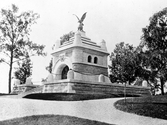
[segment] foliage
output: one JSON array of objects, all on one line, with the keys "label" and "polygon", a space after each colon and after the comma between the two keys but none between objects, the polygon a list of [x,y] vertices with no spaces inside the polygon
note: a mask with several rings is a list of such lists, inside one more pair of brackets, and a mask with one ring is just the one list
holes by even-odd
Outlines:
[{"label": "foliage", "polygon": [[19,13],[19,9],[16,5],[12,5],[12,8],[10,9],[1,9],[0,28],[0,43],[1,53],[3,53],[4,54],[6,58],[2,58],[1,57],[0,62],[3,62],[9,65],[10,69],[9,70],[9,94],[11,90],[11,78],[13,66],[13,63],[24,60],[24,58],[25,60],[27,55],[32,56],[39,55],[37,56],[42,55],[44,56],[45,54],[43,51],[45,46],[43,45],[39,45],[30,41],[29,36],[30,36],[31,26],[36,23],[36,21],[39,17],[40,16],[36,13],[34,13],[31,11]]},{"label": "foliage", "polygon": [[24,61],[20,63],[21,62],[18,62],[19,68],[17,68],[17,69],[14,73],[16,79],[19,79],[21,84],[25,84],[27,78],[32,75],[32,65],[31,61],[29,57],[27,57]]},{"label": "foliage", "polygon": [[47,78],[43,78],[42,77],[41,82],[47,82]]},{"label": "foliage", "polygon": [[53,61],[51,58],[49,65],[49,66],[46,67],[46,70],[50,72],[48,73],[52,73]]},{"label": "foliage", "polygon": [[164,85],[167,80],[167,8],[164,8],[164,9],[154,14],[150,19],[150,24],[144,28],[143,27],[143,32],[142,41],[147,50],[146,52],[149,57],[147,62],[146,63],[147,68],[151,70],[151,71],[155,73],[156,78],[158,78],[160,79],[160,83],[161,89],[162,94],[164,94]]},{"label": "foliage", "polygon": [[147,68],[147,64],[150,57],[150,53],[146,52],[143,52],[143,45],[141,44],[137,47],[136,48],[131,45],[127,44],[123,43],[125,42],[120,42],[122,43],[117,44],[115,50],[114,48],[114,52],[112,52],[110,57],[111,61],[111,66],[109,66],[111,73],[110,78],[111,82],[119,82],[124,83],[128,82],[130,84],[136,80],[138,79],[145,80],[149,83],[153,90],[154,89],[158,87],[157,80],[156,77],[155,79],[156,73],[155,71],[152,71]]},{"label": "foliage", "polygon": [[[127,44],[121,43],[116,45],[116,47],[113,53],[112,52],[110,58],[112,62],[110,69],[111,69],[111,78],[113,82],[125,82],[129,81],[130,82],[137,78],[137,77],[147,81],[154,90],[160,88],[163,95],[164,93],[164,85],[167,80],[167,28],[167,8],[163,9],[163,10],[156,13],[150,18],[150,24],[144,28],[143,29],[142,41],[140,45],[136,48]],[[158,80],[160,79],[160,85],[158,81]]]},{"label": "foliage", "polygon": [[126,44],[124,42],[120,42],[122,43],[117,44],[115,50],[114,48],[114,52],[112,52],[110,57],[111,63],[110,70],[111,68],[111,74],[117,82],[125,83],[128,82],[129,84],[133,82],[135,80],[135,76],[136,60],[136,54],[135,49],[132,45]]},{"label": "foliage", "polygon": [[65,42],[70,40],[70,38],[74,37],[74,32],[72,31],[67,34],[65,34],[61,37],[60,38],[60,43],[61,45]]},{"label": "foliage", "polygon": [[[53,59],[51,59],[49,65],[45,67],[48,72],[51,73],[52,73],[53,63]],[[41,82],[47,82],[48,77],[44,78],[43,79],[42,77]]]}]

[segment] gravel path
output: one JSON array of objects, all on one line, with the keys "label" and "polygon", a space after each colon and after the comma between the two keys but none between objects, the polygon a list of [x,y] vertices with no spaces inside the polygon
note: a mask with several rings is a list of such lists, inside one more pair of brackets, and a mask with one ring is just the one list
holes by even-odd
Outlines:
[{"label": "gravel path", "polygon": [[122,125],[167,125],[167,121],[165,120],[158,119],[147,117],[140,116],[128,113],[123,112],[115,109],[113,105],[115,101],[119,100],[118,98],[98,100],[86,101],[75,101],[71,102],[63,101],[48,101],[36,100],[24,99],[6,98],[2,98],[1,96],[0,101],[0,121],[19,117],[35,115],[47,114],[64,115],[74,116],[82,118],[104,122],[113,124]]}]

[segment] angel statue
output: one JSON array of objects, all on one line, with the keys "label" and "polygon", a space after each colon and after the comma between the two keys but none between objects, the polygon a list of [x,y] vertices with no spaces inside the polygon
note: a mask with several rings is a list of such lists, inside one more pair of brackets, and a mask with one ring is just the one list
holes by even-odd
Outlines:
[{"label": "angel statue", "polygon": [[82,16],[80,20],[78,16],[74,14],[77,18],[78,20],[79,25],[78,28],[79,31],[83,31],[83,26],[84,26],[83,22],[86,16],[86,12],[87,13],[86,11]]}]

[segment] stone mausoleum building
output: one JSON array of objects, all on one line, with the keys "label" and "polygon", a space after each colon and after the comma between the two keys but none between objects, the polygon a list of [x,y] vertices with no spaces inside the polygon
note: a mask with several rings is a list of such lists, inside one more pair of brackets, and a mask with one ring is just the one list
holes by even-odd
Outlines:
[{"label": "stone mausoleum building", "polygon": [[107,59],[109,54],[107,50],[106,43],[103,39],[98,46],[95,41],[94,43],[87,35],[85,31],[83,31],[83,21],[86,15],[86,12],[79,21],[78,31],[75,32],[73,37],[66,41],[62,43],[59,39],[55,44],[54,49],[52,53],[53,60],[52,73],[50,73],[47,79],[47,82],[45,82],[40,86],[31,85],[27,84],[23,85],[16,85],[14,92],[19,93],[24,92],[26,95],[34,93],[67,93],[90,94],[96,94],[107,95],[117,97],[122,96],[126,93],[127,96],[137,96],[150,95],[150,89],[147,85],[141,86],[137,86],[127,85],[112,83],[111,82],[108,76],[108,68]]},{"label": "stone mausoleum building", "polygon": [[54,51],[52,54],[53,58],[53,72],[52,70],[53,76],[53,81],[57,80],[68,79],[80,80],[84,81],[99,82],[109,82],[108,73],[108,68],[107,59],[109,54],[107,51],[106,44],[104,40],[101,41],[100,45],[98,45],[89,38],[87,37],[85,32],[81,31],[77,31],[74,36],[70,40],[65,42],[62,44],[60,44],[60,41],[57,41],[55,46]]}]

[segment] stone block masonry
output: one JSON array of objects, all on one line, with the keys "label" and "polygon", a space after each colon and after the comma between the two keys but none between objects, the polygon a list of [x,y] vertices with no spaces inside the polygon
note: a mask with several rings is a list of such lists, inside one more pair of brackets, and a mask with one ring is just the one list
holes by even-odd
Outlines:
[{"label": "stone block masonry", "polygon": [[108,69],[105,67],[100,66],[96,65],[89,65],[82,63],[73,63],[73,70],[82,74],[83,73],[90,73],[92,75],[98,75],[102,74],[106,76],[108,76]]},{"label": "stone block masonry", "polygon": [[[44,85],[43,93],[65,93],[63,92],[70,93],[88,94],[98,94],[109,95],[111,97],[123,97],[125,93],[126,92],[126,96],[132,97],[135,96],[150,96],[151,94],[150,88],[149,87],[133,86],[127,85],[125,89],[125,86],[121,84],[107,83],[100,82],[92,83],[84,81],[78,80],[61,80],[61,81],[54,83],[49,83]],[[65,90],[65,87],[67,91],[63,91]],[[70,90],[67,90],[68,89]],[[126,88],[126,91],[125,90]]]}]

